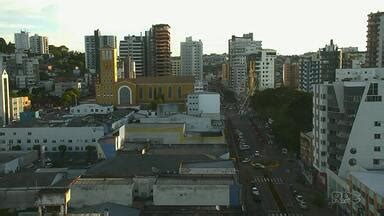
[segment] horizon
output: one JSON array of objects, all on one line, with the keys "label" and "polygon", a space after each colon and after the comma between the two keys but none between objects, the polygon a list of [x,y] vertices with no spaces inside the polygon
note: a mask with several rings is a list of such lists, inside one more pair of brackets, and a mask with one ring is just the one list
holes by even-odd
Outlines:
[{"label": "horizon", "polygon": [[[153,24],[162,23],[170,24],[171,30],[171,46],[172,56],[180,56],[180,43],[187,37],[192,36],[193,40],[202,40],[203,44],[204,54],[220,54],[228,52],[228,41],[232,35],[241,36],[245,33],[253,32],[255,40],[261,40],[264,48],[275,49],[279,55],[298,55],[309,52],[313,52],[326,45],[332,38],[338,47],[358,47],[360,51],[366,51],[366,29],[368,14],[382,11],[382,2],[378,0],[371,0],[355,3],[345,0],[334,2],[327,0],[320,2],[315,1],[295,0],[287,2],[271,1],[262,4],[263,10],[258,9],[257,1],[242,0],[229,5],[227,1],[216,1],[204,2],[200,0],[188,5],[170,0],[159,2],[149,0],[144,2],[135,3],[135,8],[143,8],[147,10],[130,10],[132,3],[116,0],[110,1],[108,5],[94,3],[89,0],[78,2],[74,5],[72,0],[67,1],[53,0],[36,0],[32,2],[25,0],[16,1],[6,0],[0,0],[1,4],[8,6],[0,9],[0,28],[4,39],[8,42],[14,42],[14,34],[22,29],[27,31],[32,35],[37,34],[48,37],[49,44],[57,46],[65,45],[71,50],[84,52],[84,36],[93,34],[94,29],[99,29],[102,35],[115,35],[118,42],[128,35],[139,35],[149,29]],[[231,19],[226,15],[233,11],[235,12]],[[285,32],[295,32],[295,34],[285,34],[281,36]],[[147,3],[151,3],[153,7],[149,8]],[[166,19],[164,15],[164,11],[168,12]],[[249,7],[243,8],[246,3]],[[328,6],[332,2],[333,7]],[[129,20],[135,21],[129,24]],[[213,19],[211,14],[216,15]],[[255,14],[253,8],[257,9]]]}]

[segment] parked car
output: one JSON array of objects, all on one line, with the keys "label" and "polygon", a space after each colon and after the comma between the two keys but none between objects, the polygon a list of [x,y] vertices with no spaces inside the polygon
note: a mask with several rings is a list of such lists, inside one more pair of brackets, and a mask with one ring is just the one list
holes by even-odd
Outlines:
[{"label": "parked car", "polygon": [[253,186],[252,189],[252,194],[254,201],[259,202],[261,200],[260,197],[260,193],[257,187],[255,186]]},{"label": "parked car", "polygon": [[304,197],[301,195],[296,195],[295,200],[296,198],[296,200],[299,204],[303,202],[305,202]]},{"label": "parked car", "polygon": [[254,157],[259,157],[260,156],[260,152],[259,151],[255,151],[254,155],[256,156]]},{"label": "parked car", "polygon": [[246,150],[250,148],[249,145],[240,145],[240,150]]},{"label": "parked car", "polygon": [[243,163],[247,163],[251,161],[250,158],[247,157],[245,158],[241,161]]},{"label": "parked car", "polygon": [[282,154],[287,154],[288,152],[287,148],[282,148]]},{"label": "parked car", "polygon": [[264,165],[260,163],[252,162],[251,165],[252,166],[255,168],[259,169],[263,169],[266,167]]}]

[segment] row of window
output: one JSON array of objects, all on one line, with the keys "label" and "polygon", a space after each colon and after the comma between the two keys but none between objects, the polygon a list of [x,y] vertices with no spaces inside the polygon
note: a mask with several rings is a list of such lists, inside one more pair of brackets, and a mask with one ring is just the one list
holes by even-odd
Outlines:
[{"label": "row of window", "polygon": [[[34,143],[38,144],[39,143],[48,143],[48,140],[46,139],[38,140],[40,139],[35,139],[33,142]],[[8,144],[12,144],[14,143],[21,144],[22,142],[22,140],[20,139],[15,140],[15,143],[14,140],[10,139],[9,141],[8,139]],[[58,140],[52,140],[49,142],[54,143],[60,142],[61,143],[67,142],[65,141],[67,140],[62,139]],[[94,138],[90,139],[92,140],[84,139],[84,143],[92,142],[96,142],[96,139]],[[6,140],[2,139],[0,139],[0,144],[6,144]],[[73,143],[73,141],[74,140],[70,139],[66,141],[68,142],[66,143]],[[31,139],[27,139],[26,142],[27,143],[32,143]],[[82,142],[82,140],[80,141],[78,140],[77,142]]]},{"label": "row of window", "polygon": [[[81,146],[67,146],[67,151],[85,151],[86,149],[85,147]],[[59,148],[55,146],[49,149],[49,148],[45,146],[44,149],[46,151],[50,151],[48,150],[55,151],[60,151],[57,149]],[[33,147],[27,147],[26,150],[30,150],[29,151],[33,149]],[[2,151],[6,151],[5,147],[0,149]]]},{"label": "row of window", "polygon": [[[155,88],[157,87],[149,87],[148,90],[148,98],[152,99],[153,97],[162,96],[163,96],[163,88],[161,87]],[[182,97],[182,90],[180,86],[178,87],[177,88],[177,97],[180,98]],[[139,98],[142,99],[144,98],[143,88],[139,88]],[[169,86],[168,89],[168,98],[172,98],[172,86]]]}]

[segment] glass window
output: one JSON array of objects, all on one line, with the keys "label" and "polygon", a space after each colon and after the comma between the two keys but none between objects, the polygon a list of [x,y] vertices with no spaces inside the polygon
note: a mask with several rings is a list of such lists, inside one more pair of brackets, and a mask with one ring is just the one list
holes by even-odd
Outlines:
[{"label": "glass window", "polygon": [[152,87],[149,87],[148,90],[148,95],[149,99],[152,99],[153,96],[152,95],[153,91],[152,93]]},{"label": "glass window", "polygon": [[179,86],[177,90],[178,90],[177,93],[178,94],[178,98],[181,98],[182,90],[180,86]]},{"label": "glass window", "polygon": [[381,134],[374,134],[374,139],[380,139],[381,138]]},{"label": "glass window", "polygon": [[168,98],[172,98],[172,88],[170,85],[168,88]]},{"label": "glass window", "polygon": [[143,99],[143,89],[141,86],[139,89],[139,98],[142,99]]},{"label": "glass window", "polygon": [[375,121],[374,124],[374,126],[379,127],[381,126],[381,122],[379,121]]},{"label": "glass window", "polygon": [[376,152],[380,152],[381,151],[381,147],[379,146],[374,146],[374,151]]}]

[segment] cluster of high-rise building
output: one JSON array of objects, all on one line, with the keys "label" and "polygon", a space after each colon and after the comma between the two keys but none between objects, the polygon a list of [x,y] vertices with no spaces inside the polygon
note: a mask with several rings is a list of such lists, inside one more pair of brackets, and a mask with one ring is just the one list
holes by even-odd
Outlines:
[{"label": "cluster of high-rise building", "polygon": [[[120,75],[123,77],[148,77],[152,76],[156,77],[161,76],[194,76],[196,80],[203,80],[203,64],[202,60],[203,50],[203,45],[201,41],[193,41],[191,37],[187,37],[186,42],[181,42],[180,47],[181,52],[180,56],[171,57],[170,42],[171,44],[170,27],[168,24],[158,24],[152,26],[145,34],[125,36],[119,43],[119,48],[118,59],[124,69],[121,70],[130,75]],[[100,49],[105,48],[117,48],[116,37],[108,35],[108,36],[101,35],[99,30],[96,30],[94,35],[85,36],[85,51],[86,67],[92,72],[97,73],[101,72],[98,68],[99,62],[98,63]]]},{"label": "cluster of high-rise building", "polygon": [[15,48],[17,52],[20,52],[29,51],[34,54],[49,54],[48,37],[44,36],[41,36],[37,34],[36,34],[32,36],[29,36],[29,32],[25,31],[22,31],[18,33],[15,33],[14,37],[15,41]]},{"label": "cluster of high-rise building", "polygon": [[287,62],[284,66],[284,84],[289,87],[296,88],[304,91],[313,92],[313,128],[311,132],[301,135],[301,155],[306,173],[311,182],[323,186],[326,190],[328,199],[332,204],[337,205],[345,215],[380,215],[383,208],[382,193],[384,173],[383,118],[384,114],[383,103],[384,89],[383,46],[384,12],[368,14],[367,52],[361,52],[355,47],[337,48],[332,42],[324,48],[315,53],[300,56],[297,62]]}]

